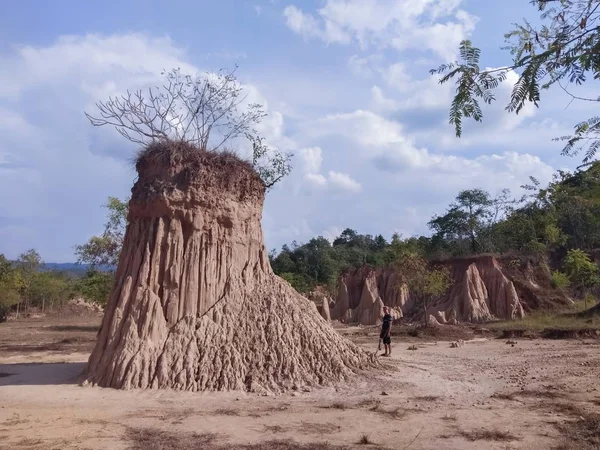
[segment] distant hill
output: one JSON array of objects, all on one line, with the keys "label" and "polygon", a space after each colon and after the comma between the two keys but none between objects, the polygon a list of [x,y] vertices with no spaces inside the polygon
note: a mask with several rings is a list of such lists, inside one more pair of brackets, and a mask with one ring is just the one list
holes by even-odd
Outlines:
[{"label": "distant hill", "polygon": [[[86,264],[70,263],[44,263],[40,269],[40,271],[53,271],[66,272],[75,276],[82,276],[89,270],[91,266]],[[97,269],[101,271],[110,271],[116,269],[111,266],[98,266]]]}]

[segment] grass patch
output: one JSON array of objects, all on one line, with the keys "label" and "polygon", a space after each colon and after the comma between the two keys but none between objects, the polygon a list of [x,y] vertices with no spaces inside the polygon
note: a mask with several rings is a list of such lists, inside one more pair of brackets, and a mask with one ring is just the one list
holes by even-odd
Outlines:
[{"label": "grass patch", "polygon": [[556,403],[546,403],[542,405],[544,408],[549,409],[554,413],[561,414],[567,416],[581,417],[585,415],[585,413],[582,408],[574,404],[570,403],[554,402]]},{"label": "grass patch", "polygon": [[76,331],[81,332],[98,332],[101,326],[97,325],[57,325],[55,326],[50,326],[45,328],[49,330],[57,332],[72,332]]},{"label": "grass patch", "polygon": [[461,430],[458,435],[472,442],[483,440],[487,441],[504,442],[519,440],[520,438],[508,432],[497,430],[480,430],[466,431]]},{"label": "grass patch", "polygon": [[[126,433],[126,437],[130,444],[129,450],[248,450],[352,450],[350,446],[337,446],[326,442],[302,444],[291,441],[279,440],[274,440],[253,444],[230,444],[222,441],[222,436],[212,433],[174,433],[157,429],[139,428],[129,428]],[[367,435],[362,436],[367,438],[367,443],[358,442],[362,445],[372,445]],[[379,446],[374,448],[382,450]]]},{"label": "grass patch", "polygon": [[454,422],[458,421],[457,415],[446,413],[441,419],[447,422]]},{"label": "grass patch", "polygon": [[337,432],[341,430],[341,426],[330,423],[308,422],[303,421],[300,427],[298,427],[299,431],[305,434],[321,434],[326,435]]},{"label": "grass patch", "polygon": [[370,407],[370,411],[386,416],[393,419],[398,419],[402,418],[406,415],[407,411],[399,407],[391,409],[386,409],[381,406],[381,404],[377,404],[371,408]]},{"label": "grass patch", "polygon": [[232,408],[221,408],[214,411],[215,416],[216,415],[227,416],[239,416],[241,415],[240,411]]},{"label": "grass patch", "polygon": [[284,404],[276,405],[270,405],[262,409],[263,412],[270,413],[281,412],[286,411],[290,408],[290,404],[288,403],[282,403]]},{"label": "grass patch", "polygon": [[342,410],[346,410],[351,408],[349,405],[342,402],[336,402],[334,403],[326,406],[322,406],[322,408],[327,409],[333,409]]},{"label": "grass patch", "polygon": [[600,414],[593,414],[584,416],[577,420],[558,424],[557,426],[563,437],[562,443],[554,449],[557,450],[596,450],[600,448]]},{"label": "grass patch", "polygon": [[516,392],[515,395],[518,396],[534,398],[555,399],[565,397],[562,393],[550,390],[541,390],[537,389],[535,390],[525,390]]},{"label": "grass patch", "polygon": [[501,400],[512,401],[518,400],[515,397],[515,393],[502,393],[496,392],[489,397],[492,398]]},{"label": "grass patch", "polygon": [[545,390],[524,390],[512,392],[504,393],[496,392],[489,397],[491,398],[502,400],[513,401],[517,401],[519,397],[531,398],[550,399],[558,399],[563,397],[563,394],[555,391]]},{"label": "grass patch", "polygon": [[496,330],[523,331],[531,330],[529,331],[541,332],[547,329],[572,330],[593,330],[600,329],[600,316],[590,317],[584,317],[578,314],[585,310],[584,301],[579,301],[569,307],[561,310],[553,311],[538,311],[531,314],[520,320],[495,322],[486,325],[489,329]]},{"label": "grass patch", "polygon": [[175,450],[191,450],[197,448],[216,448],[216,443],[219,437],[217,434],[211,433],[172,433],[156,429],[140,428],[128,428],[126,436],[131,443],[130,450],[166,450],[171,448]]},{"label": "grass patch", "polygon": [[360,445],[373,445],[374,443],[372,442],[367,434],[363,434],[357,443]]},{"label": "grass patch", "polygon": [[424,341],[447,340],[467,340],[471,338],[473,334],[471,330],[465,327],[452,325],[434,326],[428,326],[426,327],[422,325],[415,326],[407,325],[399,325],[394,327],[394,335],[401,337],[406,336],[419,339]]},{"label": "grass patch", "polygon": [[430,402],[434,402],[440,399],[442,397],[438,396],[428,395],[430,396],[419,396],[413,397],[413,400],[417,401]]},{"label": "grass patch", "polygon": [[279,425],[264,425],[264,430],[265,432],[274,433],[282,433],[288,430],[284,427]]},{"label": "grass patch", "polygon": [[370,399],[364,399],[357,403],[356,406],[360,408],[369,407],[370,407],[381,404],[381,401],[377,399],[373,398],[368,398]]}]

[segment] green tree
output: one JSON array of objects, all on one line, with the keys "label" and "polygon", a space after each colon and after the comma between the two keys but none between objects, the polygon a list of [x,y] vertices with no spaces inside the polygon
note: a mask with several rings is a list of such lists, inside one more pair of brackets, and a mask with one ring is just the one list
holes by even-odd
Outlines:
[{"label": "green tree", "polygon": [[274,272],[285,279],[300,292],[310,291],[320,284],[334,290],[339,275],[345,270],[368,264],[374,266],[384,265],[390,261],[389,252],[389,245],[381,235],[374,237],[368,234],[362,235],[351,229],[346,229],[334,240],[333,245],[326,239],[321,236],[314,238],[302,245],[292,241],[290,246],[284,245],[279,253],[275,251],[269,254],[270,262]]},{"label": "green tree", "polygon": [[32,278],[29,292],[32,304],[41,307],[43,313],[47,307],[53,309],[69,299],[72,293],[72,284],[70,279],[60,273],[54,272],[39,272]]},{"label": "green tree", "polygon": [[441,265],[431,266],[424,258],[417,254],[410,252],[402,252],[397,255],[395,265],[398,275],[398,281],[399,287],[404,285],[408,288],[410,295],[414,296],[417,305],[423,308],[425,326],[428,325],[427,311],[432,302],[442,297],[448,290],[452,282],[450,274],[447,268]]},{"label": "green tree", "polygon": [[592,288],[600,284],[600,279],[598,271],[598,265],[591,260],[588,254],[579,249],[573,249],[568,251],[567,255],[564,262],[564,270],[572,285],[580,295],[584,295],[586,289]]},{"label": "green tree", "polygon": [[459,192],[454,203],[452,203],[446,213],[441,216],[435,216],[428,224],[430,228],[434,230],[435,234],[447,241],[460,245],[461,241],[468,240],[470,251],[474,253],[482,250],[483,246],[478,237],[488,225],[489,221],[493,216],[493,208],[494,203],[488,192],[480,189],[472,189]]},{"label": "green tree", "polygon": [[38,252],[34,249],[30,249],[19,256],[18,263],[18,267],[22,269],[24,273],[32,274],[39,270],[43,263],[42,259]]},{"label": "green tree", "polygon": [[75,253],[79,263],[87,264],[93,267],[104,266],[117,266],[119,257],[122,247],[127,223],[128,199],[122,201],[115,197],[109,197],[107,204],[103,205],[108,211],[108,216],[103,234],[99,236],[92,236],[86,244],[75,246]]},{"label": "green tree", "polygon": [[7,260],[3,254],[0,254],[0,322],[5,322],[8,314],[11,307],[19,304],[22,300],[21,294],[25,286],[25,281],[20,270],[17,270],[11,262]]},{"label": "green tree", "polygon": [[24,281],[24,285],[22,289],[25,309],[28,310],[31,305],[31,295],[30,291],[33,280],[38,270],[42,267],[43,263],[42,259],[38,252],[34,249],[29,249],[29,250],[21,254],[17,262],[17,266],[21,273]]},{"label": "green tree", "polygon": [[[480,66],[480,50],[466,39],[459,46],[460,60],[431,70],[432,74],[441,74],[440,84],[456,78],[456,92],[450,108],[449,121],[455,127],[456,135],[461,137],[463,117],[481,121],[483,116],[480,101],[489,104],[495,100],[494,91],[506,79],[509,72],[514,70],[520,74],[505,110],[519,114],[526,103],[530,102],[538,107],[541,97],[541,92],[553,86],[558,86],[571,96],[573,101],[599,102],[599,97],[581,97],[571,93],[571,86],[584,84],[590,75],[595,79],[600,78],[600,0],[530,0],[531,4],[537,6],[540,13],[540,26],[535,26],[525,21],[506,34],[507,49],[513,57],[512,63],[497,69],[482,70]],[[572,135],[556,138],[567,142],[563,150],[563,155],[574,155],[585,149],[584,164],[592,161],[600,145],[600,116],[596,116],[577,123]]]},{"label": "green tree", "polygon": [[378,251],[384,250],[388,245],[388,244],[384,237],[380,234],[375,237],[374,243],[375,245],[375,250]]},{"label": "green tree", "polygon": [[396,232],[392,237],[392,239],[388,251],[388,255],[386,255],[386,262],[393,263],[396,261],[397,255],[408,253],[415,254],[421,256],[425,256],[427,248],[426,244],[422,238],[412,237],[403,239],[401,235]]},{"label": "green tree", "polygon": [[344,245],[353,245],[357,238],[359,234],[354,230],[349,228],[345,228],[347,229],[343,230],[339,237],[335,238],[333,242],[333,246]]},{"label": "green tree", "polygon": [[584,170],[580,169],[573,173],[558,171],[555,177],[546,190],[547,194],[547,210],[553,214],[564,238],[564,243],[570,248],[580,248],[586,250],[597,248],[600,244],[600,165],[597,161]]},{"label": "green tree", "polygon": [[287,272],[285,273],[281,273],[279,276],[285,280],[297,291],[301,293],[305,293],[309,292],[314,285],[306,280],[303,275],[294,273]]},{"label": "green tree", "polygon": [[76,289],[86,300],[90,300],[104,306],[107,302],[114,279],[114,274],[110,272],[104,272],[92,269],[86,272],[85,276],[80,279],[77,284]]}]

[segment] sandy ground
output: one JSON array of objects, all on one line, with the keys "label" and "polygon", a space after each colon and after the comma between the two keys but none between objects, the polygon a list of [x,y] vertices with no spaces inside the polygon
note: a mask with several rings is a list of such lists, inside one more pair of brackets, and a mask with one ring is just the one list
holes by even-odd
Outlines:
[{"label": "sandy ground", "polygon": [[[78,386],[76,379],[82,369],[93,344],[100,318],[86,318],[29,320],[0,324],[0,449],[159,449],[226,448],[234,444],[257,444],[252,448],[271,449],[269,442],[276,440],[291,440],[298,443],[284,448],[334,448],[339,445],[352,448],[435,449],[513,449],[588,448],[565,442],[559,426],[579,421],[583,415],[600,413],[600,341],[563,340],[559,341],[519,340],[513,346],[502,340],[475,339],[458,348],[450,348],[449,342],[395,341],[393,358],[385,359],[388,367],[381,372],[357,377],[342,385],[275,396],[258,396],[239,392],[195,394],[169,391],[124,391]],[[369,351],[376,351],[377,337],[358,328],[340,328],[341,332]],[[414,343],[418,350],[407,350]],[[374,444],[358,445],[361,440]]]}]

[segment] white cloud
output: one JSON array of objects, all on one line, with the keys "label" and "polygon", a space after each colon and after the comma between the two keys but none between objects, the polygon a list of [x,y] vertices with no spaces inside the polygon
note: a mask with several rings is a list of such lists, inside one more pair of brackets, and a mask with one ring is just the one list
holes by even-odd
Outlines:
[{"label": "white cloud", "polygon": [[405,135],[401,124],[387,119],[373,112],[364,110],[357,110],[351,113],[332,114],[318,121],[313,128],[313,136],[321,136],[335,134],[360,145],[360,153],[364,159],[379,160],[384,157],[388,163],[394,161],[394,167],[403,166],[407,168],[421,166],[428,166],[440,158],[430,155],[427,149],[417,147],[412,138]]},{"label": "white cloud", "polygon": [[352,192],[356,193],[361,191],[361,185],[353,179],[347,174],[331,171],[329,171],[328,176],[328,180],[331,185],[335,188],[345,191]]},{"label": "white cloud", "polygon": [[527,180],[529,175],[536,175],[545,181],[550,180],[553,169],[536,155],[511,151],[503,151],[480,155],[470,158],[431,151],[426,147],[418,146],[414,140],[399,123],[385,118],[371,111],[358,110],[351,113],[328,115],[310,127],[314,133],[311,137],[315,140],[337,136],[345,143],[345,152],[357,161],[357,166],[366,170],[366,163],[383,173],[401,174],[405,181],[411,179],[423,187],[423,183],[433,182],[436,188],[446,191],[477,185],[492,190],[515,185]]},{"label": "white cloud", "polygon": [[294,6],[289,6],[284,9],[284,16],[286,19],[286,23],[290,29],[306,38],[318,38],[328,43],[348,43],[351,37],[346,33],[335,23],[327,20],[325,22],[324,27],[321,27],[318,21],[312,16],[304,13]]},{"label": "white cloud", "polygon": [[315,173],[307,173],[309,174],[305,174],[304,178],[310,185],[318,187],[325,187],[327,184],[327,180],[323,175]]},{"label": "white cloud", "polygon": [[300,153],[303,163],[303,168],[306,173],[316,173],[320,170],[322,162],[323,162],[322,151],[320,147],[310,147],[301,149]]},{"label": "white cloud", "polygon": [[348,61],[348,66],[351,72],[359,76],[367,77],[372,75],[373,71],[371,68],[371,63],[367,57],[361,57],[357,55],[352,55]]},{"label": "white cloud", "polygon": [[461,40],[469,36],[475,26],[477,19],[459,7],[462,0],[326,0],[324,6],[318,10],[316,16],[304,12],[292,5],[285,8],[284,14],[288,28],[306,38],[317,38],[329,44],[334,43],[346,44],[353,40],[362,48],[374,47],[383,48],[390,47],[401,51],[409,49],[429,50],[446,60],[452,59]]},{"label": "white cloud", "polygon": [[323,162],[322,149],[319,147],[308,147],[300,150],[301,169],[304,173],[303,178],[310,186],[320,188],[329,187],[338,192],[360,192],[361,188],[361,184],[354,180],[347,174],[334,171],[329,171],[327,177],[319,173]]},{"label": "white cloud", "polygon": [[306,219],[302,219],[296,222],[289,222],[289,225],[269,230],[272,238],[280,242],[290,243],[294,240],[301,240],[313,235],[313,231]]},{"label": "white cloud", "polygon": [[117,79],[122,86],[141,85],[155,81],[162,70],[179,67],[186,72],[193,72],[195,68],[183,60],[184,51],[175,46],[170,38],[153,38],[140,34],[132,34],[104,36],[93,34],[82,36],[62,36],[53,45],[46,47],[24,46],[18,49],[18,54],[0,57],[0,96],[17,95],[25,90],[40,86],[57,85],[64,87],[69,84],[72,90],[78,91],[85,86],[85,90],[95,89],[99,91],[115,90]]},{"label": "white cloud", "polygon": [[397,101],[391,98],[387,98],[383,93],[382,89],[378,86],[373,86],[371,89],[372,102],[371,103],[372,108],[377,112],[384,113],[390,112],[398,109],[399,105]]}]

